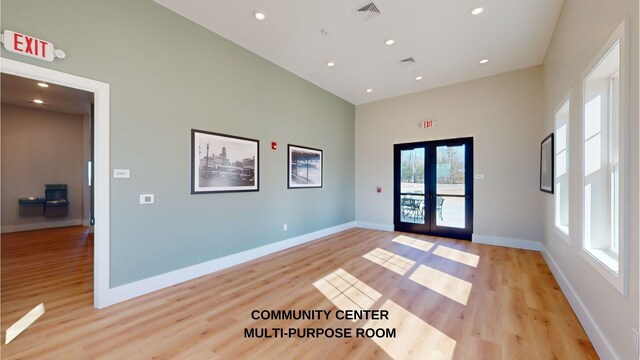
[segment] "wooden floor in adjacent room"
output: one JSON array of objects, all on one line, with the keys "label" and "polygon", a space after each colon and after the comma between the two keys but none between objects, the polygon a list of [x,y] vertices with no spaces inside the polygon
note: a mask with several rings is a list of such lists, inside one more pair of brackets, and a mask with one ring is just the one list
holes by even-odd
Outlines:
[{"label": "wooden floor in adjacent room", "polygon": [[[2,234],[2,336],[8,326],[42,301],[47,313],[8,345],[1,345],[2,359],[177,359],[597,359],[597,355],[541,255],[537,252],[474,244],[468,242],[393,232],[353,229],[100,310],[93,309],[92,242],[85,227]],[[389,329],[396,329],[396,338],[269,338],[265,339],[245,338],[244,328],[352,328]],[[252,320],[251,311],[264,310],[332,310],[331,320]],[[337,320],[333,316],[338,309],[379,309],[389,311],[389,320]]]}]

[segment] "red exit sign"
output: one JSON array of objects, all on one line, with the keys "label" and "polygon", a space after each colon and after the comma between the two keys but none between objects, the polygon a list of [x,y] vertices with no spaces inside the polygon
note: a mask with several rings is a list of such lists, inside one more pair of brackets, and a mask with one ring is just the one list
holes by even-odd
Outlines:
[{"label": "red exit sign", "polygon": [[432,120],[426,120],[421,123],[421,127],[424,128],[432,128],[436,126],[437,124],[437,122]]},{"label": "red exit sign", "polygon": [[7,51],[51,62],[55,59],[55,52],[54,45],[47,41],[9,30],[5,30],[3,33],[3,39],[4,47]]}]

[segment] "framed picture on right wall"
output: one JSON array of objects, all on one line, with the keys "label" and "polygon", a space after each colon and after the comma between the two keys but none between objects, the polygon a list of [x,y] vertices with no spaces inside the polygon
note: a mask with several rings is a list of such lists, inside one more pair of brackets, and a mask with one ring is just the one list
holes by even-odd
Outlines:
[{"label": "framed picture on right wall", "polygon": [[553,157],[554,153],[554,134],[552,133],[544,139],[541,143],[540,158],[540,189],[541,191],[553,194],[554,192],[553,182],[554,172],[554,161]]},{"label": "framed picture on right wall", "polygon": [[287,171],[288,177],[288,189],[301,188],[323,188],[323,150],[299,146],[288,144],[288,167]]}]

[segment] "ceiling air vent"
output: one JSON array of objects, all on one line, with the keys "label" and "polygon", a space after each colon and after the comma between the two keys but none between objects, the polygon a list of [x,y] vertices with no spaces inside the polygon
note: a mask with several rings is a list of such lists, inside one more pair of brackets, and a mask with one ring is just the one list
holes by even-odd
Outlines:
[{"label": "ceiling air vent", "polygon": [[400,63],[404,63],[406,64],[410,63],[414,63],[416,62],[414,58],[413,57],[410,57],[400,60]]},{"label": "ceiling air vent", "polygon": [[372,2],[369,3],[364,5],[356,9],[355,12],[360,19],[364,22],[369,20],[377,16],[381,13],[379,8]]}]

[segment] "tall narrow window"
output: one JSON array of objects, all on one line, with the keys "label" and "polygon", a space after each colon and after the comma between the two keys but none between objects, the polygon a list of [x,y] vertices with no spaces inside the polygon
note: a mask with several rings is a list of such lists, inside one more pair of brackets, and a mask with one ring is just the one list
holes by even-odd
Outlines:
[{"label": "tall narrow window", "polygon": [[570,107],[570,100],[566,100],[558,110],[555,115],[555,147],[554,145],[555,153],[555,198],[555,226],[560,231],[563,238],[567,241],[569,240],[569,148],[569,129]]},{"label": "tall narrow window", "polygon": [[626,93],[624,59],[626,55],[625,45],[625,27],[623,23],[601,52],[584,83],[583,152],[584,157],[583,168],[583,246],[587,260],[619,290],[624,293],[624,256],[622,256],[625,235],[623,219],[624,199],[624,160],[627,156],[624,152],[624,128],[625,102],[622,95]]},{"label": "tall narrow window", "polygon": [[611,242],[609,250],[617,257],[619,250],[619,215],[620,211],[619,196],[619,189],[620,185],[619,176],[619,121],[619,108],[620,104],[619,93],[619,71],[609,78],[609,151],[608,168],[610,180],[609,184],[610,210],[609,208],[611,226],[610,231]]}]

